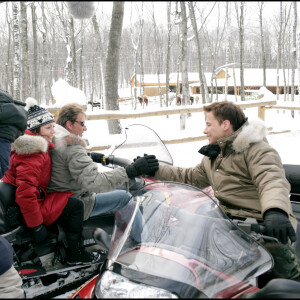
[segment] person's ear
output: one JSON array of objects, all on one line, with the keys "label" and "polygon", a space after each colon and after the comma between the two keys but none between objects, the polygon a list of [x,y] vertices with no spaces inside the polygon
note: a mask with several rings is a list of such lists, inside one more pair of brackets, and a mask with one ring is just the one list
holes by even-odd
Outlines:
[{"label": "person's ear", "polygon": [[223,123],[223,127],[224,131],[226,131],[230,129],[231,128],[231,124],[229,120],[224,120]]},{"label": "person's ear", "polygon": [[70,131],[71,129],[72,131],[72,125],[73,125],[72,121],[68,120],[65,124],[66,129]]}]

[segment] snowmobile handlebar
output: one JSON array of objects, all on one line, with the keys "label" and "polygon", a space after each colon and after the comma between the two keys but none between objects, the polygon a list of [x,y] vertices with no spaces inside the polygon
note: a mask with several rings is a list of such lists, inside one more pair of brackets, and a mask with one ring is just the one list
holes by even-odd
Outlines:
[{"label": "snowmobile handlebar", "polygon": [[113,155],[110,155],[106,157],[106,161],[110,164],[117,165],[123,167],[125,167],[131,164],[133,162],[129,159],[125,158],[117,157]]},{"label": "snowmobile handlebar", "polygon": [[254,232],[260,234],[264,234],[265,230],[265,226],[264,226],[260,224],[254,223],[238,222],[236,225],[241,229],[247,233],[250,234],[252,232]]}]

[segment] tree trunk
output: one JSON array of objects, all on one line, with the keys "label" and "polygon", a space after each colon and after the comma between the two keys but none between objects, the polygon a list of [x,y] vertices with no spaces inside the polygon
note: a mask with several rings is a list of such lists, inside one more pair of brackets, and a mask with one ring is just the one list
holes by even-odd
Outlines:
[{"label": "tree trunk", "polygon": [[[188,102],[190,97],[189,96],[189,85],[188,81],[187,60],[187,20],[185,2],[181,1],[180,0],[181,14],[181,33],[182,37],[181,42],[182,64],[182,97],[181,101],[182,105],[186,105]],[[181,114],[180,117],[180,130],[184,130],[186,125],[186,122],[187,114]]]},{"label": "tree trunk", "polygon": [[[143,9],[143,5],[144,3],[142,1],[142,12],[140,20],[140,29],[141,27],[140,41],[139,46],[140,44],[140,64],[141,70],[140,75],[141,73],[140,82],[140,96],[144,96],[145,92],[144,91],[144,70],[143,45],[143,28],[144,22]],[[142,101],[142,106],[144,109],[144,101]]]},{"label": "tree trunk", "polygon": [[171,3],[169,0],[167,3],[167,9],[168,35],[167,40],[168,38],[167,45],[166,64],[166,95],[165,104],[167,108],[169,105],[169,88],[170,70],[170,61],[171,43]]},{"label": "tree trunk", "polygon": [[[101,78],[100,76],[101,80],[102,89],[105,90],[105,82],[104,78],[105,70],[105,58],[106,60],[105,54],[104,47],[103,45],[99,27],[96,15],[94,15],[92,19],[93,24],[95,33],[97,38],[98,44],[97,43],[98,52],[100,56],[100,60]],[[102,99],[104,98],[102,95]]]},{"label": "tree trunk", "polygon": [[13,2],[13,24],[14,44],[14,85],[13,95],[16,99],[20,99],[20,46],[19,27],[19,22],[18,15],[19,9],[18,4],[17,2]]},{"label": "tree trunk", "polygon": [[265,44],[265,38],[263,30],[263,9],[265,4],[264,2],[260,2],[258,3],[259,7],[259,11],[260,29],[261,47],[262,54],[263,72],[263,86],[266,87],[266,61]]},{"label": "tree trunk", "polygon": [[[8,15],[8,13],[6,13],[6,18],[8,26],[8,35],[7,54],[7,58],[5,66],[6,73],[5,88],[6,91],[10,91],[10,94],[13,94],[13,71],[12,73],[9,69],[9,65],[11,64],[11,35],[12,37],[11,30],[12,32],[11,25],[11,20],[9,20]],[[6,12],[8,12],[8,2],[6,2]]]},{"label": "tree trunk", "polygon": [[293,33],[293,47],[292,56],[292,75],[291,82],[292,80],[291,95],[291,101],[294,101],[295,85],[295,72],[297,61],[297,55],[296,48],[297,46],[296,41],[297,23],[297,2],[295,1],[293,1],[294,13]]},{"label": "tree trunk", "polygon": [[[119,110],[118,91],[118,77],[120,49],[122,33],[122,29],[124,12],[124,2],[113,2],[113,7],[112,14],[107,53],[106,64],[105,71],[106,69],[105,78],[105,98],[106,108],[109,110]],[[108,120],[108,129],[110,134],[121,134],[121,127],[120,120]]]},{"label": "tree trunk", "polygon": [[33,40],[33,96],[37,100],[40,105],[40,95],[38,87],[38,71],[37,67],[38,59],[38,53],[37,34],[37,24],[36,11],[36,7],[34,2],[32,2],[31,5],[32,20]]},{"label": "tree trunk", "polygon": [[41,2],[42,18],[43,29],[41,33],[42,33],[42,39],[43,67],[44,86],[44,90],[46,103],[49,106],[52,95],[51,97],[52,74],[51,73],[51,64],[49,61],[48,48],[47,50],[48,45],[47,40],[47,34],[48,29],[46,21],[46,17],[45,13],[44,2]]},{"label": "tree trunk", "polygon": [[280,16],[279,33],[277,47],[277,78],[276,95],[276,99],[278,102],[279,98],[279,73],[281,62],[281,47],[282,29],[282,1],[280,1]]},{"label": "tree trunk", "polygon": [[240,52],[240,93],[241,101],[245,101],[244,79],[244,4],[245,4],[242,0],[240,3],[240,14],[238,23],[239,25],[239,32]]},{"label": "tree trunk", "polygon": [[30,93],[29,73],[28,56],[28,45],[27,24],[27,6],[25,2],[24,1],[20,1],[20,11],[21,15],[20,24],[20,31],[21,53],[21,67],[22,77],[21,89],[22,93],[21,100],[25,101],[26,98],[29,97]]},{"label": "tree trunk", "polygon": [[202,52],[200,43],[199,39],[198,30],[197,24],[195,16],[194,5],[192,1],[187,3],[189,4],[189,11],[192,25],[194,34],[196,41],[197,52],[198,60],[198,68],[200,85],[202,93],[201,92],[202,98],[202,104],[205,104],[206,102],[205,84],[203,83],[207,80],[206,79],[203,73],[202,64]]},{"label": "tree trunk", "polygon": [[76,88],[78,87],[77,72],[77,67],[76,48],[75,36],[74,27],[74,21],[73,17],[70,17],[69,28],[70,26],[70,44],[71,48],[72,66],[72,86],[76,87]]},{"label": "tree trunk", "polygon": [[[158,83],[158,87],[160,102],[160,107],[162,107],[163,106],[162,99],[161,85],[160,80],[161,64],[161,60],[160,45],[157,27],[154,14],[154,7],[153,5],[152,14],[153,25],[154,31],[155,49],[155,57],[157,64],[157,72]],[[144,101],[143,102],[144,104]]]}]

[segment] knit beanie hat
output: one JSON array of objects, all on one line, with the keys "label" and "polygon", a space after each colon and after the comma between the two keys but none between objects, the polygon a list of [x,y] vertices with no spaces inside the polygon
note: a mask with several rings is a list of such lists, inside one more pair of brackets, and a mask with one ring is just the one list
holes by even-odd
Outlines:
[{"label": "knit beanie hat", "polygon": [[26,99],[26,105],[25,110],[26,108],[28,110],[28,114],[27,129],[31,131],[42,126],[55,121],[53,115],[45,109],[37,105],[37,101],[33,98],[30,97]]}]

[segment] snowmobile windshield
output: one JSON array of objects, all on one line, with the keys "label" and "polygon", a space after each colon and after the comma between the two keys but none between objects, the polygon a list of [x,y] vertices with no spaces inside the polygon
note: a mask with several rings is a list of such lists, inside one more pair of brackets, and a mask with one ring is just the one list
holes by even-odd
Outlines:
[{"label": "snowmobile windshield", "polygon": [[146,126],[138,124],[128,125],[125,129],[126,140],[112,152],[112,155],[119,157],[124,157],[131,160],[131,161],[138,156],[142,156],[145,154],[151,154],[155,155],[157,159],[161,162],[171,165],[173,165],[173,160],[169,152],[164,144],[158,135],[153,130]]},{"label": "snowmobile windshield", "polygon": [[192,186],[171,182],[156,182],[146,186],[137,193],[124,208],[120,209],[116,214],[115,226],[108,258],[112,264],[117,263],[127,270],[133,270],[161,278],[165,278],[193,286],[209,298],[223,295],[233,286],[238,286],[244,281],[254,278],[272,268],[273,260],[264,247],[235,225],[224,213],[219,207],[217,199],[213,197],[213,193],[210,188],[211,195]]}]

